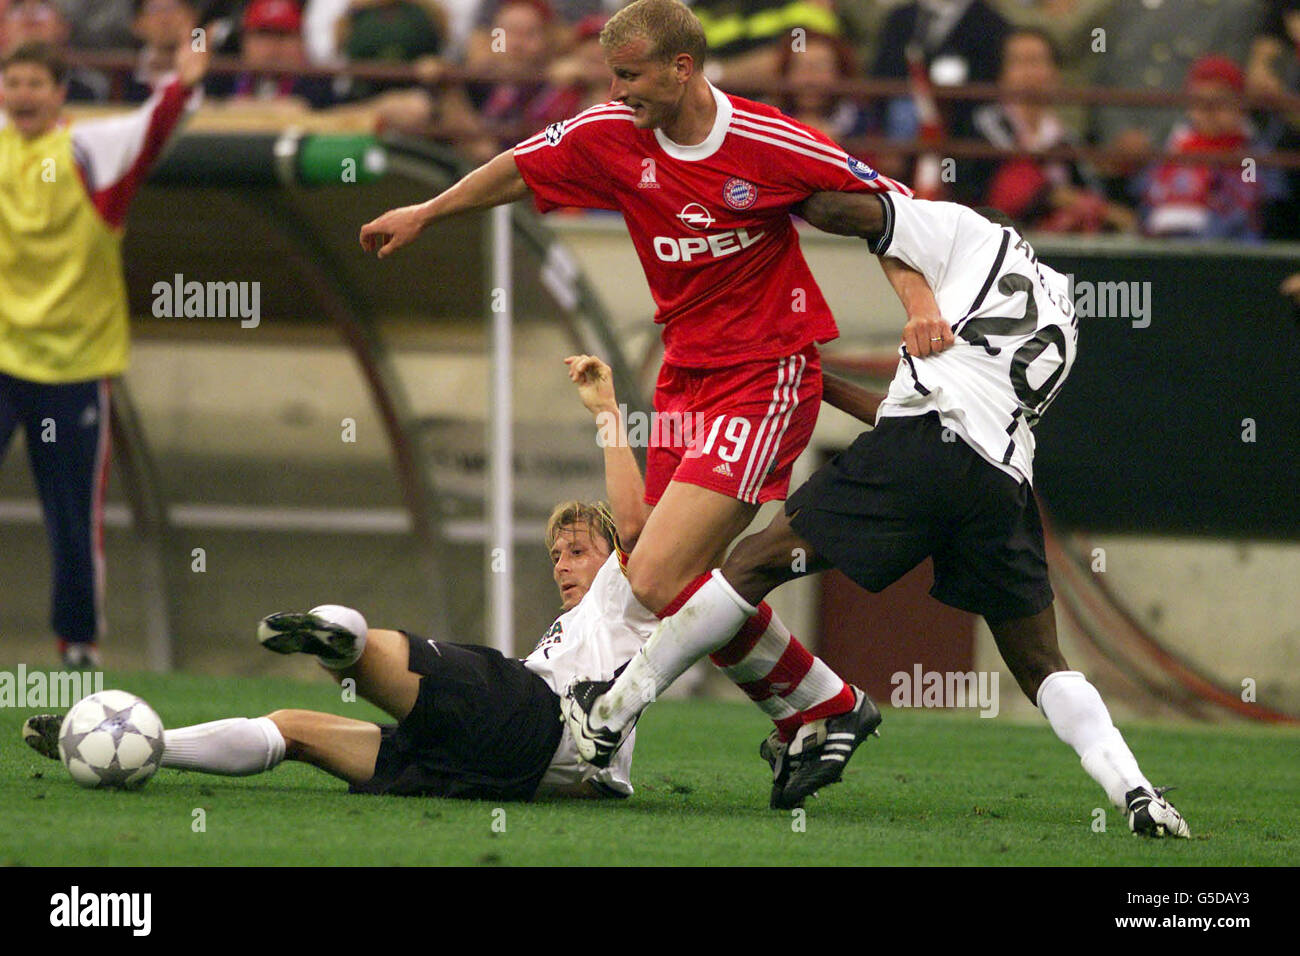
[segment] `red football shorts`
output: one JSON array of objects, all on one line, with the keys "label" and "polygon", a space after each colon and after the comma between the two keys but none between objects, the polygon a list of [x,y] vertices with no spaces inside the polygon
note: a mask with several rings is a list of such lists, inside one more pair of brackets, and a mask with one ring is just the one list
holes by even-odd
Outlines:
[{"label": "red football shorts", "polygon": [[783,358],[764,359],[724,368],[696,369],[663,364],[659,374],[654,401],[655,412],[648,436],[645,501],[656,504],[671,480],[706,487],[750,504],[787,497],[793,463],[806,447],[815,426],[822,395],[821,365],[816,346],[810,345],[797,354]]}]

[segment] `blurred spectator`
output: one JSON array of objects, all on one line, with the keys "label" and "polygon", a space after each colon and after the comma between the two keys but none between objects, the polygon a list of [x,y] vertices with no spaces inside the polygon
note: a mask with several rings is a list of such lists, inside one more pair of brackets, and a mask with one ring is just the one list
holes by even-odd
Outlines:
[{"label": "blurred spectator", "polygon": [[[1267,190],[1274,180],[1269,170],[1259,167],[1253,176],[1244,176],[1242,166],[1232,161],[1226,165],[1165,163],[1145,172],[1135,185],[1142,202],[1142,227],[1146,235],[1211,239],[1260,240],[1263,232],[1262,213]],[[1168,147],[1170,153],[1184,155],[1218,151],[1244,151],[1251,145],[1251,126],[1237,98],[1244,92],[1245,78],[1242,69],[1228,57],[1213,55],[1196,60],[1188,74],[1185,89],[1198,99],[1187,109],[1186,120],[1172,131]]]},{"label": "blurred spectator", "polygon": [[[1272,0],[1261,32],[1253,41],[1247,72],[1247,91],[1255,93],[1300,95],[1300,0]],[[1285,183],[1285,196],[1281,201],[1270,204],[1266,212],[1266,235],[1270,238],[1300,240],[1300,170],[1288,170],[1279,174]],[[1259,118],[1262,128],[1260,143],[1267,148],[1300,151],[1300,113],[1264,113]]]},{"label": "blurred spectator", "polygon": [[705,68],[706,75],[714,82],[732,88],[742,88],[750,82],[766,80],[778,72],[781,56],[791,48],[795,29],[838,37],[844,33],[833,0],[695,0],[691,7],[703,26],[709,48],[709,58]]},{"label": "blurred spectator", "polygon": [[445,56],[452,61],[459,62],[463,60],[471,33],[478,20],[484,0],[439,0],[446,17],[446,29],[447,37],[444,49]]},{"label": "blurred spectator", "polygon": [[441,53],[445,40],[445,33],[440,10],[434,3],[419,3],[412,0],[352,0],[348,13],[339,23],[344,38],[341,45],[349,60],[381,60],[410,62],[421,56]]},{"label": "blurred spectator", "polygon": [[150,97],[156,84],[171,73],[180,47],[191,42],[192,31],[199,26],[205,8],[201,0],[136,0],[136,14],[132,30],[142,44],[134,74],[127,81],[123,98],[128,102],[143,102]]},{"label": "blurred spectator", "polygon": [[71,26],[70,44],[75,48],[94,49],[127,49],[136,47],[136,38],[133,28],[136,11],[135,0],[57,0],[65,19]]},{"label": "blurred spectator", "polygon": [[[429,17],[422,5],[396,0],[353,0],[349,13],[340,23],[343,47],[350,59],[390,58],[412,62],[419,84],[353,82],[349,105],[332,111],[339,117],[351,116],[354,123],[372,124],[377,128],[450,141],[470,159],[481,164],[497,153],[497,143],[488,133],[463,86],[443,82],[448,62],[441,56],[442,20]],[[527,47],[527,38],[515,37],[515,46]]]},{"label": "blurred spectator", "polygon": [[[413,63],[422,58],[435,57],[441,53],[444,40],[444,29],[441,14],[429,12],[438,9],[430,2],[417,3],[412,0],[352,0],[348,12],[338,23],[340,47],[349,61],[381,60]],[[410,83],[363,81],[343,81],[334,89],[341,99],[360,100],[388,91],[412,88]]]},{"label": "blurred spectator", "polygon": [[1096,39],[1093,32],[1116,0],[993,0],[993,5],[1011,26],[1040,31],[1050,38],[1058,53],[1058,67],[1066,86],[1076,86],[1091,82],[1100,54],[1094,50]]},{"label": "blurred spectator", "polygon": [[[1103,17],[1116,0],[995,0],[995,6],[1011,26],[1037,30],[1050,38],[1057,55],[1057,66],[1064,87],[1077,87],[1091,85],[1101,57],[1095,50],[1098,40],[1094,32]],[[1087,129],[1088,117],[1086,108],[1081,105],[1062,105],[1057,114],[1073,135],[1083,135]]]},{"label": "blurred spectator", "polygon": [[[307,56],[313,64],[331,64],[343,60],[343,52],[339,44],[340,22],[347,14],[352,0],[307,0],[303,9],[304,21],[303,25]],[[476,21],[482,0],[440,0],[438,17],[445,20],[444,55],[457,61],[462,57],[469,34]]]},{"label": "blurred spectator", "polygon": [[[1262,8],[1258,0],[1116,0],[1099,21],[1106,45],[1104,54],[1098,54],[1094,83],[1105,86],[1177,91],[1193,61],[1214,51],[1242,63],[1261,20]],[[1100,107],[1093,112],[1091,140],[1112,145],[1124,152],[1144,151],[1165,140],[1179,116],[1177,109],[1117,107]]]},{"label": "blurred spectator", "polygon": [[[552,51],[566,52],[571,39],[569,23],[548,0],[487,0],[479,7],[479,23],[471,37],[466,56],[466,67],[472,71],[489,76],[507,76],[517,72],[538,70],[539,51],[542,58],[549,59]],[[543,75],[539,70],[536,75],[540,81]]]},{"label": "blurred spectator", "polygon": [[251,0],[243,14],[240,33],[242,40],[241,57],[250,70],[231,76],[222,77],[220,84],[209,83],[209,92],[242,100],[297,100],[312,108],[328,107],[333,101],[330,79],[260,73],[258,68],[275,67],[301,67],[306,65],[301,13],[294,0]]},{"label": "blurred spectator", "polygon": [[809,31],[802,49],[797,53],[788,45],[781,45],[778,63],[779,76],[787,82],[800,85],[802,89],[778,105],[786,114],[822,132],[838,142],[868,132],[868,118],[865,110],[852,100],[821,92],[827,85],[852,78],[855,73],[853,54],[847,43],[839,38]]},{"label": "blurred spectator", "polygon": [[[907,52],[910,45],[919,51],[929,83],[935,87],[996,81],[999,55],[1008,26],[1000,15],[984,0],[914,0],[891,11],[884,24],[876,60],[871,72],[877,78],[906,80],[909,76]],[[907,140],[916,138],[920,130],[920,118],[913,99],[907,97],[887,101],[880,125],[891,138]],[[971,101],[950,101],[940,104],[948,136],[969,137],[973,131],[973,113],[978,104]]]},{"label": "blurred spectator", "polygon": [[893,5],[892,0],[834,0],[834,7],[842,28],[841,38],[851,46],[856,68],[874,62],[877,52],[877,40],[881,33],[885,17]]},{"label": "blurred spectator", "polygon": [[[1047,161],[1019,154],[1003,160],[965,161],[958,166],[954,195],[971,204],[985,204],[999,209],[1033,229],[1058,232],[1097,232],[1104,228],[1129,231],[1137,224],[1132,211],[1106,200],[1100,181],[1084,164],[1072,161]],[[1016,28],[1009,33],[1003,45],[998,84],[1007,95],[998,102],[980,106],[972,117],[976,133],[991,145],[1028,154],[1077,144],[1049,100],[1062,84],[1054,42],[1044,33],[1036,29]],[[1035,92],[1050,98],[1038,101],[1016,99],[1014,93]]]},{"label": "blurred spectator", "polygon": [[[70,26],[53,0],[13,0],[3,16],[1,52],[6,55],[26,43],[41,42],[59,50],[66,49],[70,32]],[[83,69],[68,69],[65,76],[67,102],[103,101],[108,98],[110,87],[108,79],[100,73]]]},{"label": "blurred spectator", "polygon": [[[501,82],[493,84],[470,84],[468,91],[472,103],[487,124],[500,126],[511,123],[525,123],[531,132],[551,122],[571,115],[558,100],[566,99],[562,91],[544,83],[554,47],[553,12],[545,0],[507,0],[498,7],[491,28],[498,31],[505,57],[511,68],[537,78],[537,82]],[[520,132],[516,130],[504,136],[503,141],[518,142]]]},{"label": "blurred spectator", "polygon": [[599,42],[599,35],[608,18],[601,13],[582,19],[575,28],[575,45],[570,54],[553,62],[547,71],[550,94],[555,100],[549,111],[565,114],[559,118],[566,118],[593,106],[608,102],[610,98],[612,75],[605,60],[604,51]]}]

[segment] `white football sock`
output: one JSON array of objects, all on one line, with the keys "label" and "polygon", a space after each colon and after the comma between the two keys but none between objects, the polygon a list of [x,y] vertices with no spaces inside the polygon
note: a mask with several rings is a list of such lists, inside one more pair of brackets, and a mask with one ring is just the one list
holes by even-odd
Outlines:
[{"label": "white football sock", "polygon": [[334,670],[342,670],[355,664],[364,651],[368,626],[364,617],[358,610],[338,605],[322,605],[311,609],[310,613],[320,617],[329,622],[347,629],[358,637],[354,647],[355,652],[348,660],[338,661],[319,660],[323,667]]},{"label": "white football sock", "polygon": [[624,728],[696,661],[726,644],[757,609],[744,600],[725,579],[719,570],[715,569],[709,581],[700,586],[675,614],[662,620],[650,638],[633,658],[610,690],[600,698],[593,715],[593,723],[617,730]]},{"label": "white football sock", "polygon": [[232,776],[246,776],[270,770],[284,759],[286,746],[284,738],[276,724],[267,717],[252,718],[234,718],[214,721],[164,732],[164,749],[161,766]]},{"label": "white football sock", "polygon": [[1115,805],[1125,809],[1124,794],[1139,786],[1154,792],[1154,788],[1141,772],[1134,756],[1112,721],[1108,711],[1097,690],[1079,671],[1060,671],[1050,674],[1040,685],[1037,704],[1059,738],[1074,748],[1080,757],[1083,768],[1104,790]]}]

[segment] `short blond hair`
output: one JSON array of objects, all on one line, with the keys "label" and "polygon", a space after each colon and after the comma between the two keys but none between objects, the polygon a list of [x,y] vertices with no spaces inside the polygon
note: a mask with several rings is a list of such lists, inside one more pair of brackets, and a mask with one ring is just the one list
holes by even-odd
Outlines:
[{"label": "short blond hair", "polygon": [[593,539],[599,538],[605,542],[610,553],[614,551],[617,545],[617,533],[612,513],[608,505],[604,501],[590,502],[571,500],[560,503],[554,508],[546,525],[545,540],[548,552],[553,548],[562,531],[571,530],[579,523],[585,524]]},{"label": "short blond hair", "polygon": [[691,56],[697,69],[703,67],[707,53],[707,42],[702,24],[692,11],[678,0],[636,0],[612,15],[602,30],[599,39],[603,48],[610,50],[622,47],[642,37],[650,42],[649,59],[665,62],[673,60],[678,54],[685,53]]}]

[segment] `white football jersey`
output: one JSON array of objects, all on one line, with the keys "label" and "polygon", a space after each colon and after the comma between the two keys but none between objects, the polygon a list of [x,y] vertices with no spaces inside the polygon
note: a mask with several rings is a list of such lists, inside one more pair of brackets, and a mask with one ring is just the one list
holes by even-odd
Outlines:
[{"label": "white football jersey", "polygon": [[911,416],[937,411],[942,422],[994,465],[1020,480],[1031,481],[1034,440],[1031,430],[1063,385],[1077,351],[1077,321],[1066,277],[1037,261],[1032,247],[1016,231],[996,225],[972,210],[953,203],[916,200],[901,195],[880,193],[886,216],[883,234],[872,246],[873,253],[898,259],[924,275],[956,337],[954,346],[926,358],[915,358],[901,345],[899,367],[877,416]]},{"label": "white football jersey", "polygon": [[[525,666],[540,676],[559,695],[573,679],[611,680],[616,672],[634,656],[656,628],[660,620],[636,600],[615,552],[603,563],[590,588],[577,605],[557,618],[525,661]],[[601,790],[624,796],[631,794],[630,769],[635,738],[635,729],[606,769],[598,769],[582,761],[566,725],[558,749],[539,787],[539,795],[554,789],[565,789],[589,781]]]}]

